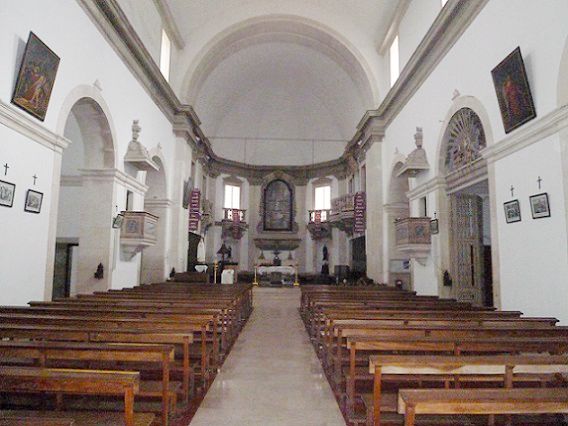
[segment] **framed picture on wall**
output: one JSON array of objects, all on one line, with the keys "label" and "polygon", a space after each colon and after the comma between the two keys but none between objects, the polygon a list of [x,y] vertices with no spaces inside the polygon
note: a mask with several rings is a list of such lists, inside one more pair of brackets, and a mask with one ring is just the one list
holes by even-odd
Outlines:
[{"label": "framed picture on wall", "polygon": [[504,203],[505,214],[506,222],[508,223],[521,222],[521,215],[520,204],[518,200],[514,200]]},{"label": "framed picture on wall", "polygon": [[11,183],[0,180],[0,206],[10,207],[10,209],[13,205],[14,198],[16,185]]},{"label": "framed picture on wall", "polygon": [[534,195],[530,197],[530,202],[532,215],[533,219],[544,218],[551,216],[550,209],[548,194],[546,193],[542,193],[540,194]]},{"label": "framed picture on wall", "polygon": [[536,117],[536,112],[531,93],[521,52],[519,46],[513,51],[507,57],[492,70],[492,75],[504,126],[505,132],[508,133],[520,126]]},{"label": "framed picture on wall", "polygon": [[27,192],[25,202],[24,210],[27,212],[35,213],[39,214],[41,211],[42,201],[43,197],[43,193],[33,190],[29,189]]},{"label": "framed picture on wall", "polygon": [[30,32],[18,75],[14,92],[12,98],[13,103],[35,117],[42,121],[45,119],[46,114],[49,102],[60,60],[61,59],[32,32]]}]

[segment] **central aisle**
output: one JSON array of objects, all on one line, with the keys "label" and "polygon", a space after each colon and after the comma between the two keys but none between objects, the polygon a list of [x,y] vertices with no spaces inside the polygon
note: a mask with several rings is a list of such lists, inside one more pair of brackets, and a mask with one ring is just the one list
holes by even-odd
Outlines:
[{"label": "central aisle", "polygon": [[300,289],[282,289],[254,288],[254,311],[240,336],[192,421],[190,426],[345,426],[345,423],[313,349],[298,312],[300,297]]}]

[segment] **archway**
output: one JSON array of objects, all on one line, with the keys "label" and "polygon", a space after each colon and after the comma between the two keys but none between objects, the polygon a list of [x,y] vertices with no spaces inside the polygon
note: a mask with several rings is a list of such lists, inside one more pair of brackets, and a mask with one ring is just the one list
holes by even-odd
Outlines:
[{"label": "archway", "polygon": [[396,231],[395,224],[396,220],[408,217],[410,216],[410,209],[407,194],[409,190],[409,184],[407,176],[399,176],[399,172],[403,166],[404,157],[400,156],[395,162],[391,172],[388,196],[388,201],[385,210],[387,216],[386,221],[388,230],[388,234],[389,272],[388,283],[394,285],[397,280],[402,280],[404,289],[412,289],[411,275],[409,267],[410,263],[408,257],[398,251],[396,247]]},{"label": "archway", "polygon": [[492,266],[490,189],[487,164],[480,154],[487,145],[484,127],[478,114],[470,107],[461,107],[451,116],[443,137],[438,169],[445,178],[448,210],[445,222],[448,226],[449,263],[448,268],[452,282],[451,294],[458,300],[473,303],[477,305],[493,306],[493,277]]},{"label": "archway", "polygon": [[[115,168],[114,144],[111,129],[107,117],[99,103],[90,97],[81,97],[72,105],[65,120],[63,135],[73,143],[63,153],[56,239],[56,248],[53,293],[53,297],[64,297],[80,292],[91,292],[109,288],[111,274],[113,250],[112,218],[115,211],[115,196],[114,179],[104,172]],[[103,278],[95,278],[94,273],[100,263],[103,267]],[[82,211],[76,210],[78,205],[82,205]]]},{"label": "archway", "polygon": [[141,272],[141,283],[161,282],[166,278],[168,271],[168,264],[167,247],[169,246],[168,235],[168,229],[170,213],[172,203],[168,196],[166,174],[163,163],[160,157],[155,156],[151,159],[158,166],[158,170],[151,170],[146,173],[146,185],[149,187],[144,200],[144,210],[154,215],[159,217],[156,230],[157,241],[155,245],[149,247],[142,253]]}]

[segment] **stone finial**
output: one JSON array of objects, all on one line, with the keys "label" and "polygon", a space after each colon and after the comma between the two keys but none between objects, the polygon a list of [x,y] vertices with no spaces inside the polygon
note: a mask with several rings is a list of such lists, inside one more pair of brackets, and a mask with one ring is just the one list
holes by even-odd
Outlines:
[{"label": "stone finial", "polygon": [[422,127],[416,127],[416,132],[414,136],[416,146],[418,149],[422,149],[423,141],[423,131]]},{"label": "stone finial", "polygon": [[139,124],[139,120],[133,120],[132,129],[132,141],[134,142],[138,142],[138,138],[140,134],[141,130],[141,128]]}]

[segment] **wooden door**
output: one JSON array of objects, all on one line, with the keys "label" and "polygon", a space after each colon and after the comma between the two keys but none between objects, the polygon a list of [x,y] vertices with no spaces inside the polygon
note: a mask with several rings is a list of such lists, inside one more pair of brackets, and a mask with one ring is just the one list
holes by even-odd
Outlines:
[{"label": "wooden door", "polygon": [[451,194],[450,199],[450,271],[453,281],[453,296],[459,301],[470,302],[476,305],[483,305],[484,284],[483,277],[484,277],[482,228],[482,199],[476,195],[464,194]]}]

